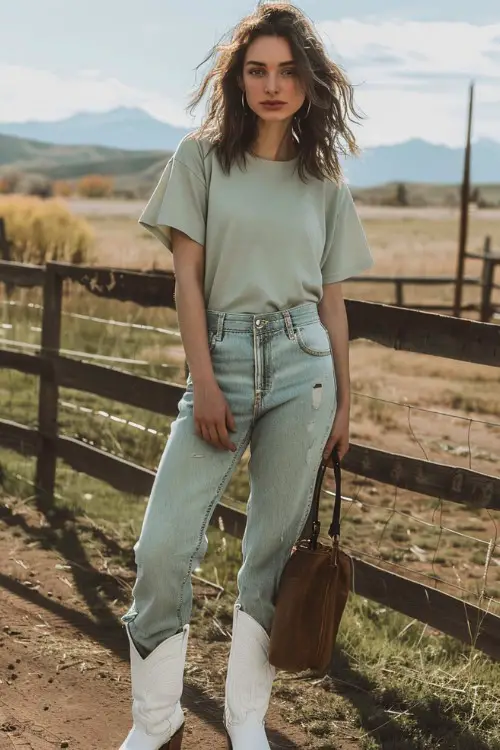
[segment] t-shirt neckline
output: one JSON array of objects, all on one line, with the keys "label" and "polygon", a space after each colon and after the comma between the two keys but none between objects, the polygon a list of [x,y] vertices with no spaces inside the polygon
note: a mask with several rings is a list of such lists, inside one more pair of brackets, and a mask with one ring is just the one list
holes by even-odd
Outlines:
[{"label": "t-shirt neckline", "polygon": [[256,155],[248,151],[248,156],[254,161],[258,163],[268,164],[273,165],[292,165],[298,162],[298,156],[293,157],[292,159],[282,160],[277,160],[269,159],[262,157]]}]

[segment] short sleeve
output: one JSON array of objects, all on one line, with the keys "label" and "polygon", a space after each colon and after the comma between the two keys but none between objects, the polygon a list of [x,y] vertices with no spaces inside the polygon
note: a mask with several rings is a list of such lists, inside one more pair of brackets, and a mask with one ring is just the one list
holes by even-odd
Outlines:
[{"label": "short sleeve", "polygon": [[187,137],[182,141],[177,150],[167,164],[151,197],[138,221],[165,245],[167,249],[172,250],[171,235],[172,228],[178,229],[200,244],[205,245],[207,202],[207,190],[204,172],[203,153],[196,139]]},{"label": "short sleeve", "polygon": [[339,282],[360,274],[372,267],[374,262],[369,249],[368,242],[349,189],[344,182],[340,187],[335,187],[335,198],[327,202],[326,229],[326,240],[321,265],[323,284]]}]

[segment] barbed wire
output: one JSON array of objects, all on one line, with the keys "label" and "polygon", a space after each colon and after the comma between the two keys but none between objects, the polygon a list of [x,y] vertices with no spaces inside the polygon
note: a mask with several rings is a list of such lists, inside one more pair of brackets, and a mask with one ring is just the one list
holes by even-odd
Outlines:
[{"label": "barbed wire", "polygon": [[89,407],[84,406],[63,400],[58,403],[64,408],[79,411],[83,413],[107,419],[115,423],[137,429],[143,432],[147,432],[158,437],[167,438],[166,434],[136,422],[109,413],[103,410],[94,410]]},{"label": "barbed wire", "polygon": [[[62,316],[75,319],[88,321],[106,325],[122,327],[148,332],[152,332],[181,338],[180,332],[176,329],[158,327],[150,325],[112,319],[104,318],[66,311],[61,311]],[[0,304],[19,307],[35,309],[43,311],[43,305],[35,303],[23,303],[11,300],[0,300]]]}]

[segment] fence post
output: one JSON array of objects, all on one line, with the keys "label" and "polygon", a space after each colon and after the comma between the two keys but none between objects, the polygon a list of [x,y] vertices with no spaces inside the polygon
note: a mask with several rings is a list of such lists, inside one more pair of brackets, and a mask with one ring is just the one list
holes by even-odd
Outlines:
[{"label": "fence post", "polygon": [[[0,258],[5,261],[11,261],[11,246],[9,241],[7,237],[5,226],[5,220],[0,216]],[[5,285],[6,295],[8,299],[12,292],[13,288],[13,284],[6,283]]]},{"label": "fence post", "polygon": [[483,322],[489,322],[491,315],[491,301],[494,270],[494,265],[493,260],[491,257],[491,237],[488,235],[485,239],[483,264],[481,286],[481,296],[480,319]]},{"label": "fence post", "polygon": [[396,301],[395,302],[396,306],[400,307],[404,307],[403,292],[403,284],[404,282],[400,279],[396,279],[395,282]]},{"label": "fence post", "polygon": [[464,269],[467,250],[467,243],[469,216],[470,188],[471,152],[471,138],[473,114],[474,85],[472,82],[470,86],[467,136],[465,152],[462,184],[461,191],[461,205],[459,235],[459,243],[457,265],[453,313],[454,317],[460,317],[462,310],[462,301]]},{"label": "fence post", "polygon": [[55,487],[57,452],[58,422],[58,387],[51,361],[59,356],[61,325],[62,295],[62,280],[53,264],[47,262],[45,280],[43,290],[43,307],[41,345],[40,355],[47,363],[47,367],[43,368],[39,384],[38,428],[40,436],[40,450],[37,457],[36,474],[37,501],[40,509],[46,509],[51,506]]}]

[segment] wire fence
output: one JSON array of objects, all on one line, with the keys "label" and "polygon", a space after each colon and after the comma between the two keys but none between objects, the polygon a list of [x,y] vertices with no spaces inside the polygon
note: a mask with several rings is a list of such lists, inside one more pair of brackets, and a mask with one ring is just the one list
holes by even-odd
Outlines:
[{"label": "wire fence", "polygon": [[[455,504],[439,498],[433,501],[425,500],[424,518],[411,510],[416,495],[394,487],[392,501],[385,507],[364,497],[362,492],[370,492],[374,487],[374,482],[363,477],[358,480],[356,491],[352,498],[347,498],[343,518],[344,528],[357,511],[361,515],[368,513],[371,520],[369,527],[369,538],[361,547],[357,524],[354,542],[349,539],[345,546],[348,550],[381,566],[394,568],[419,579],[436,588],[450,588],[466,599],[500,611],[500,559],[499,526],[494,514],[488,509],[473,512],[477,529],[485,532],[483,537],[474,536],[444,523],[445,514],[456,523],[461,523],[460,511]],[[472,468],[473,447],[471,441],[471,429],[473,424],[500,430],[500,422],[455,414],[353,391],[353,396],[397,407],[407,411],[408,431],[413,442],[417,444],[426,460],[430,460],[423,443],[417,436],[412,424],[412,412],[422,412],[429,416],[436,416],[463,421],[467,426],[467,465]],[[425,548],[413,542],[413,525],[433,532],[435,539],[431,545],[427,534]],[[469,570],[459,572],[460,562],[453,563],[453,550],[466,547],[468,555],[465,565]],[[404,528],[397,526],[396,534],[391,533],[391,525],[396,517],[404,520]],[[447,536],[461,540],[455,545],[447,541]],[[335,493],[326,489],[326,495],[332,499]],[[453,578],[445,573],[451,567]],[[480,560],[475,547],[482,550]],[[384,499],[389,499],[386,487]],[[398,543],[407,538],[407,544]],[[470,585],[464,585],[464,577]]]},{"label": "wire fence", "polygon": [[[463,508],[443,499],[430,500],[423,495],[384,485],[356,475],[350,475],[345,483],[343,522],[343,541],[346,549],[385,568],[394,570],[439,589],[448,590],[487,609],[500,607],[500,559],[498,523],[488,509]],[[140,368],[148,375],[157,371],[177,375],[178,382],[182,382],[183,360],[168,361],[172,350],[181,344],[180,333],[176,328],[82,312],[63,310],[65,340],[79,342],[89,339],[92,352],[75,345],[59,349],[59,354],[85,361],[97,362],[117,370]],[[62,435],[73,437],[117,456],[155,467],[169,433],[170,422],[160,415],[130,407],[120,408],[109,399],[79,392],[70,395],[65,391],[59,402]],[[476,461],[481,468],[488,462],[497,466],[500,459],[500,421],[445,410],[376,395],[356,388],[352,390],[353,404],[366,417],[363,402],[394,409],[400,452],[407,455],[415,445],[419,454],[429,461],[428,438],[422,439],[414,422],[417,414],[425,416],[429,433],[437,418],[465,426],[465,444],[444,438],[443,426],[437,425],[432,439],[440,444],[440,454],[463,459],[471,469]],[[6,310],[20,313],[22,327],[39,340],[41,327],[25,321],[31,311],[41,317],[44,308],[39,303],[13,299],[2,299],[0,303]],[[17,390],[19,373],[2,376],[1,389],[11,391],[7,409],[20,409]],[[40,342],[6,338],[5,334],[1,340],[4,348],[37,353],[40,349]],[[474,446],[473,426],[489,436],[489,452]],[[4,321],[0,326],[2,332],[16,333],[19,327],[11,321]],[[121,334],[111,342],[106,335],[110,328]],[[333,491],[326,489],[325,506],[332,503]],[[166,361],[158,361],[157,338]],[[145,439],[153,441],[145,447]]]},{"label": "wire fence", "polygon": [[[165,328],[138,323],[130,321],[116,320],[112,318],[105,318],[67,311],[62,311],[62,317],[83,321],[92,322],[109,326],[116,326],[144,332],[163,334],[176,337],[180,339],[180,333],[177,329],[169,328]],[[20,308],[24,310],[37,310],[41,313],[43,310],[43,305],[35,303],[24,302],[13,300],[0,300],[0,304],[12,308]],[[36,330],[41,331],[41,328]]]}]

